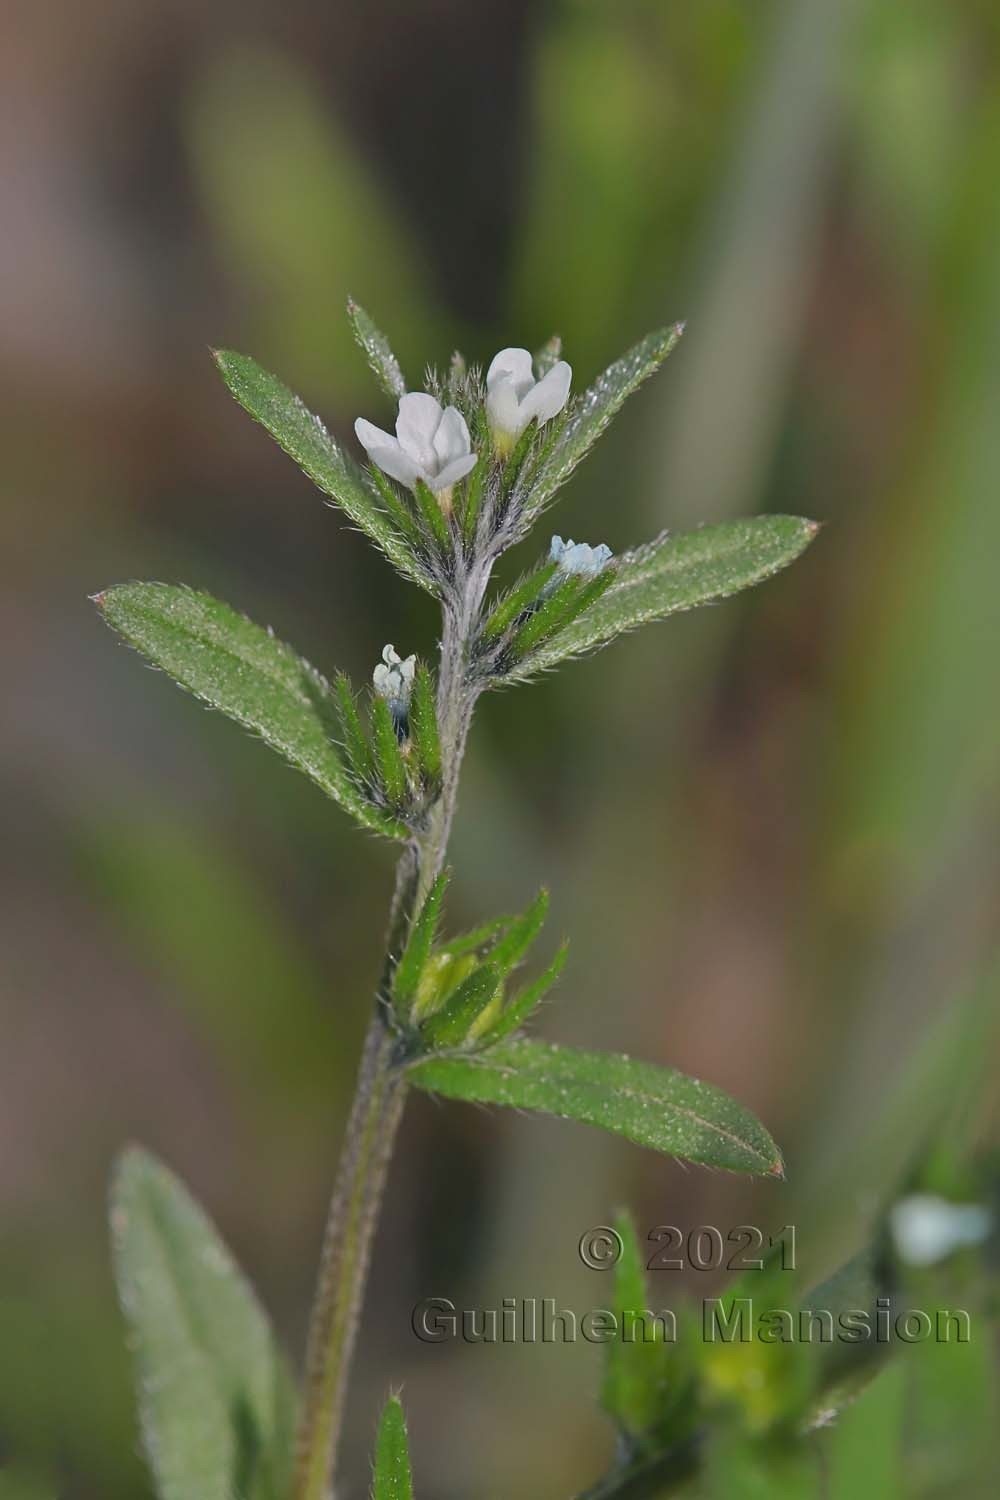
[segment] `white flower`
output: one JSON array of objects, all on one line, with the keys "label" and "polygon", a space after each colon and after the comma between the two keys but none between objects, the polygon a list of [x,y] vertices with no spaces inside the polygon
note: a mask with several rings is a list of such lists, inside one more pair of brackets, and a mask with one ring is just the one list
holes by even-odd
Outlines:
[{"label": "white flower", "polygon": [[576,543],[571,539],[564,541],[559,535],[553,535],[550,548],[550,562],[556,563],[562,572],[587,577],[595,577],[602,571],[613,556],[611,549],[603,543],[593,547],[584,543]]},{"label": "white flower", "polygon": [[535,381],[531,354],[523,348],[509,348],[499,352],[490,364],[486,379],[487,389],[486,410],[495,445],[501,453],[509,452],[533,418],[541,425],[555,416],[565,407],[568,398],[572,371],[569,364],[561,360],[556,362],[541,380]]},{"label": "white flower", "polygon": [[890,1225],[897,1252],[902,1260],[910,1265],[923,1267],[933,1265],[960,1248],[981,1243],[989,1236],[992,1226],[992,1216],[986,1207],[975,1204],[955,1204],[937,1195],[915,1194],[896,1202],[890,1214]]},{"label": "white flower", "polygon": [[395,438],[361,417],[355,423],[356,435],[373,463],[387,474],[412,490],[422,479],[435,495],[446,491],[471,471],[478,458],[472,451],[468,427],[460,412],[453,405],[443,409],[434,397],[426,393],[409,393],[400,398]]},{"label": "white flower", "polygon": [[382,651],[382,661],[375,666],[373,673],[373,683],[375,690],[387,703],[395,720],[404,720],[408,714],[416,668],[416,657],[412,654],[404,660],[399,657],[393,645],[387,644]]}]

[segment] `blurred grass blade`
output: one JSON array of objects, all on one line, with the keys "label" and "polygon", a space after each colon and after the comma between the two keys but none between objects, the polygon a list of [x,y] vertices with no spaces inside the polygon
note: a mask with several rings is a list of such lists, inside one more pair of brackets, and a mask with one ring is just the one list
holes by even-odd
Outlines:
[{"label": "blurred grass blade", "polygon": [[571,403],[567,418],[555,442],[538,468],[526,477],[525,519],[529,520],[539,514],[584,457],[625,401],[660,365],[676,345],[683,330],[680,323],[650,334],[623,357],[611,365],[577,401]]},{"label": "blurred grass blade", "polygon": [[362,531],[379,547],[402,574],[433,593],[437,587],[409,545],[389,519],[359,466],[345,455],[323,425],[288,388],[249,357],[230,351],[216,350],[213,356],[232,395],[266,430],[322,492],[335,502]]},{"label": "blurred grass blade", "polygon": [[405,839],[407,831],[366,801],[330,742],[339,729],[335,705],[328,684],[316,670],[268,632],[212,597],[186,588],[157,583],[134,583],[111,588],[94,599],[108,623],[130,643],[197,697],[256,733],[338,802],[367,829]]},{"label": "blurred grass blade", "polygon": [[399,363],[386,338],[363,307],[349,297],[347,305],[348,316],[356,341],[364,353],[371,369],[385,394],[398,401],[406,392],[406,387]]},{"label": "blurred grass blade", "polygon": [[392,1396],[384,1405],[377,1436],[372,1495],[372,1500],[412,1500],[413,1492],[405,1418],[399,1398]]},{"label": "blurred grass blade", "polygon": [[782,1156],[764,1128],[748,1111],[718,1089],[675,1071],[614,1054],[593,1054],[526,1040],[511,1040],[472,1057],[427,1059],[412,1066],[409,1077],[420,1088],[453,1098],[512,1106],[596,1125],[640,1144],[681,1158],[724,1169],[783,1176]]},{"label": "blurred grass blade", "polygon": [[173,1174],[145,1152],[132,1148],[121,1158],[113,1182],[111,1216],[115,1266],[120,1296],[135,1347],[144,1443],[161,1500],[231,1500],[236,1494],[251,1500],[285,1500],[289,1483],[296,1401],[290,1375],[255,1296],[208,1219]]},{"label": "blurred grass blade", "polygon": [[604,645],[625,630],[731,595],[767,579],[797,558],[815,537],[818,525],[808,520],[786,516],[764,516],[708,527],[674,538],[665,536],[618,559],[615,582],[583,613],[519,662],[509,675],[521,680],[570,657]]},{"label": "blurred grass blade", "polygon": [[[662,1432],[668,1412],[675,1407],[683,1393],[676,1368],[678,1352],[665,1347],[665,1325],[632,1324],[634,1336],[629,1336],[628,1316],[642,1320],[647,1304],[643,1263],[631,1216],[621,1212],[614,1221],[622,1251],[615,1267],[613,1306],[622,1324],[606,1346],[605,1367],[601,1391],[601,1405],[635,1449],[641,1446],[644,1435]],[[646,1326],[652,1336],[646,1337]]]}]

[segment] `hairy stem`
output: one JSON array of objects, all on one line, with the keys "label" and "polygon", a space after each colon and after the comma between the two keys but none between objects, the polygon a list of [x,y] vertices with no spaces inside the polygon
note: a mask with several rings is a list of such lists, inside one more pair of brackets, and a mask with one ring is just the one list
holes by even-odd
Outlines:
[{"label": "hairy stem", "polygon": [[[406,1081],[393,1066],[393,1039],[378,1003],[365,1040],[356,1088],[325,1231],[316,1290],[308,1331],[302,1417],[297,1446],[293,1500],[328,1500],[335,1474],[349,1370],[356,1341],[371,1252],[395,1136],[405,1103]],[[427,828],[408,845],[399,862],[389,924],[383,986],[409,926],[444,863],[457,794],[460,767],[476,694],[468,682],[468,653],[489,575],[488,566],[469,570],[455,599],[444,607],[437,708],[442,749],[443,789],[429,815]]]}]

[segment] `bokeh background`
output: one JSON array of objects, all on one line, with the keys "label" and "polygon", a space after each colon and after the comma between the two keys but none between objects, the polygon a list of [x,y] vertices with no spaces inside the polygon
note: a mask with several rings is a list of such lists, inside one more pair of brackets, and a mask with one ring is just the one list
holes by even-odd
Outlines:
[{"label": "bokeh background", "polygon": [[[568,973],[542,1024],[547,1035],[668,1061],[731,1090],[761,1115],[788,1153],[788,1184],[754,1184],[673,1164],[581,1128],[413,1098],[392,1175],[350,1409],[346,1495],[365,1495],[373,1417],[389,1383],[403,1383],[423,1497],[562,1496],[600,1471],[612,1439],[591,1401],[600,1379],[597,1348],[421,1346],[409,1330],[410,1307],[432,1293],[474,1307],[549,1295],[578,1310],[607,1305],[607,1283],[577,1260],[580,1233],[629,1203],[641,1224],[798,1226],[799,1255],[815,1279],[860,1242],[888,1186],[950,1094],[975,1099],[973,1135],[989,1138],[997,1100],[972,1082],[997,1062],[980,1022],[995,1007],[998,922],[1000,435],[1000,12],[987,0],[426,0],[86,1],[81,5],[8,2],[0,25],[0,458],[3,651],[0,1158],[0,1491],[32,1500],[136,1500],[148,1494],[103,1229],[107,1175],[117,1148],[136,1139],[163,1154],[210,1210],[259,1286],[293,1358],[299,1358],[325,1203],[378,961],[393,857],[251,739],[178,692],[108,634],[86,596],[130,576],[191,582],[270,624],[321,667],[366,676],[384,643],[428,653],[436,640],[432,605],[393,576],[226,395],[206,353],[210,344],[252,351],[349,441],[353,416],[389,417],[341,315],[350,292],[386,327],[412,380],[459,345],[471,360],[560,332],[580,386],[654,324],[686,317],[687,337],[565,491],[553,528],[619,549],[659,532],[771,509],[827,522],[805,559],[753,594],[649,630],[532,687],[481,703],[453,845],[455,928],[553,887],[551,934],[573,939]],[[662,1279],[658,1306],[682,1294]]]}]

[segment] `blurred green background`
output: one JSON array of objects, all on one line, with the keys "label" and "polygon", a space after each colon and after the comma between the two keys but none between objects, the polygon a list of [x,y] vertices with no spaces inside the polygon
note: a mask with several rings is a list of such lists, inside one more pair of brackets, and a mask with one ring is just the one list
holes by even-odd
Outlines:
[{"label": "blurred green background", "polygon": [[[86,595],[130,576],[191,582],[270,624],[321,667],[367,675],[384,642],[427,653],[436,639],[431,603],[395,578],[229,399],[205,352],[215,343],[254,353],[349,439],[354,416],[390,417],[342,318],[350,291],[390,334],[412,382],[459,345],[471,360],[560,331],[579,388],[652,325],[686,317],[687,337],[566,491],[551,529],[621,549],[658,532],[770,509],[829,523],[803,561],[751,595],[649,630],[530,688],[481,703],[453,844],[455,927],[524,903],[542,880],[553,886],[551,930],[573,939],[568,973],[542,1025],[549,1035],[668,1061],[731,1090],[761,1115],[788,1154],[788,1184],[751,1184],[670,1163],[578,1127],[412,1099],[392,1173],[350,1407],[346,1496],[367,1494],[369,1436],[386,1387],[403,1383],[423,1500],[565,1495],[601,1471],[612,1439],[591,1401],[601,1379],[597,1348],[422,1346],[409,1329],[410,1308],[432,1294],[472,1307],[543,1295],[580,1310],[606,1305],[607,1285],[576,1258],[579,1235],[628,1202],[641,1224],[798,1226],[799,1257],[814,1281],[861,1241],[892,1177],[919,1146],[938,1101],[965,1090],[969,1030],[995,1007],[998,930],[1000,431],[1000,11],[986,0],[475,0],[286,0],[285,4],[143,0],[12,4],[1,21],[0,464],[6,731],[2,739],[4,1021],[0,1107],[0,1495],[115,1500],[147,1496],[102,1218],[109,1162],[127,1139],[149,1144],[186,1178],[255,1278],[293,1356],[299,1356],[326,1198],[378,961],[393,858],[262,748],[149,672],[102,627]],[[996,1090],[975,1100],[973,1136],[996,1133]],[[952,1492],[947,1453],[925,1494]],[[661,1274],[657,1306],[682,1292]]]}]

